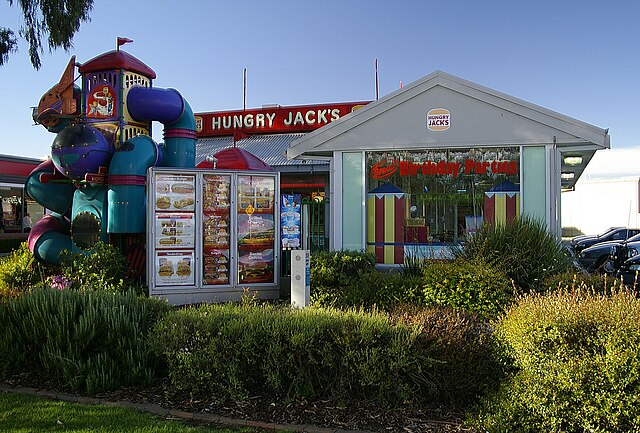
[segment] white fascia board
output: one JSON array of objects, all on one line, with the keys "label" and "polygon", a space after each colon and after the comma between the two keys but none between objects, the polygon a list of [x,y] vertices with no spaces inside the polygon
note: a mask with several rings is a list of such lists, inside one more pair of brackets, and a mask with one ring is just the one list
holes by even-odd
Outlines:
[{"label": "white fascia board", "polygon": [[[602,149],[610,148],[610,138],[606,130],[511,96],[476,84],[440,71],[436,71],[426,77],[395,91],[379,100],[375,101],[344,117],[293,142],[287,151],[287,158],[294,158],[305,153],[314,154],[347,149],[330,146],[322,146],[335,138],[365,123],[405,102],[426,92],[435,86],[439,86],[524,118],[575,137],[570,142],[575,145],[595,145]],[[545,140],[533,140],[514,144],[538,145],[549,143]],[[353,147],[348,150],[361,150],[360,144],[352,142]],[[497,139],[492,145],[508,144]],[[438,143],[442,146],[453,145],[456,143]],[[569,140],[563,138],[563,143]]]}]

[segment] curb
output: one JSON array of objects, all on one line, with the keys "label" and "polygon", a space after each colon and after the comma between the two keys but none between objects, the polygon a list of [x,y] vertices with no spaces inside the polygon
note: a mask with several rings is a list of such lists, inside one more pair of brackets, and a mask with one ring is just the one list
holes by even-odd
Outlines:
[{"label": "curb", "polygon": [[197,413],[165,408],[157,404],[149,403],[140,403],[117,401],[111,401],[104,399],[79,396],[41,389],[26,387],[14,387],[0,384],[0,392],[5,393],[27,395],[54,400],[58,400],[73,403],[99,405],[128,408],[168,418],[176,418],[182,420],[218,424],[233,427],[250,427],[268,430],[314,433],[371,433],[360,430],[350,430],[318,427],[310,425],[281,424],[259,421],[238,419],[206,413]]}]

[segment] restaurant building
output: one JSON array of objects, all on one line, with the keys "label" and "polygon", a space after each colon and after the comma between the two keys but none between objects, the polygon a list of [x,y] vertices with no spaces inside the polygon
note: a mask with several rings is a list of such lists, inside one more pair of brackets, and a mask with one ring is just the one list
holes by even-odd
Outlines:
[{"label": "restaurant building", "polygon": [[437,71],[425,77],[293,141],[286,151],[287,159],[301,161],[329,161],[330,249],[368,250],[376,254],[378,264],[399,265],[409,256],[436,258],[446,256],[448,247],[488,222],[503,222],[520,215],[528,215],[542,220],[553,234],[561,235],[561,190],[571,190],[596,151],[611,147],[608,131],[519,99],[442,72]]},{"label": "restaurant building", "polygon": [[0,155],[0,197],[2,201],[2,224],[0,224],[0,234],[24,233],[23,218],[25,213],[29,213],[33,223],[39,220],[44,215],[44,208],[38,204],[27,195],[24,190],[24,184],[27,177],[35,167],[43,161],[39,159],[7,155]]}]

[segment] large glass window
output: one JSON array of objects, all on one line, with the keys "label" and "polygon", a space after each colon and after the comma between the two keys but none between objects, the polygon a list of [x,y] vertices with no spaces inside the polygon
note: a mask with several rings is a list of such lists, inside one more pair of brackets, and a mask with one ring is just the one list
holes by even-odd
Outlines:
[{"label": "large glass window", "polygon": [[482,224],[490,222],[503,222],[520,215],[520,147],[503,148],[468,148],[452,149],[374,152],[367,153],[367,249],[376,254],[378,263],[401,264],[407,256],[441,258],[449,252],[448,246],[475,232]]}]

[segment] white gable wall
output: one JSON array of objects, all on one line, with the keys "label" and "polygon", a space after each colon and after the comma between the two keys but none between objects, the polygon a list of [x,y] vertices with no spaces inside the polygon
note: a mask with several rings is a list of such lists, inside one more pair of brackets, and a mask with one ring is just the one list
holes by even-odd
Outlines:
[{"label": "white gable wall", "polygon": [[[523,197],[521,211],[545,219],[551,232],[560,233],[560,174],[563,149],[585,154],[585,165],[596,150],[609,147],[609,136],[607,131],[546,109],[441,72],[436,72],[295,141],[286,152],[289,158],[309,158],[320,155],[335,157],[331,187],[336,198],[333,202],[333,248],[340,249],[360,244],[364,248],[364,212],[355,212],[354,206],[364,206],[366,194],[363,187],[365,173],[359,174],[364,177],[357,182],[352,178],[345,177],[344,163],[354,164],[356,155],[364,162],[364,151],[371,151],[452,148],[521,146],[521,193]],[[450,125],[447,130],[437,132],[427,129],[427,112],[436,108],[444,108],[450,112]]]}]

